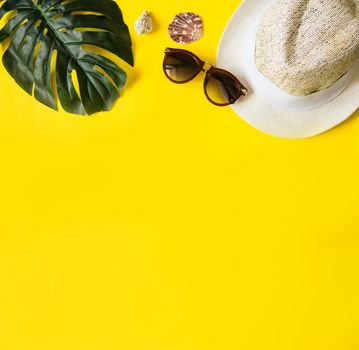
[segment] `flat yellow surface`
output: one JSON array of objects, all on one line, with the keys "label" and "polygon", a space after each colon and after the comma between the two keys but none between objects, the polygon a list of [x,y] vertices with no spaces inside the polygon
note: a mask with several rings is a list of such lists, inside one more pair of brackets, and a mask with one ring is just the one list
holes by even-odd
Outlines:
[{"label": "flat yellow surface", "polygon": [[[171,85],[160,71],[165,46],[177,46],[167,37],[166,26],[178,11],[191,10],[200,13],[205,21],[205,38],[186,47],[214,62],[218,42],[226,23],[238,4],[238,0],[227,0],[221,3],[198,0],[118,1],[133,35],[136,65],[134,70],[126,66],[130,79],[123,96],[111,112],[88,117],[80,117],[52,111],[38,103],[19,88],[1,66],[0,171],[1,212],[0,229],[0,350],[217,350],[221,349],[268,350],[354,350],[359,348],[359,214],[359,117],[353,117],[341,126],[321,136],[303,141],[288,141],[267,136],[247,125],[228,108],[218,108],[208,103],[202,92],[202,76],[186,86]],[[145,7],[155,15],[156,30],[151,36],[138,37],[132,29],[133,23]]]}]

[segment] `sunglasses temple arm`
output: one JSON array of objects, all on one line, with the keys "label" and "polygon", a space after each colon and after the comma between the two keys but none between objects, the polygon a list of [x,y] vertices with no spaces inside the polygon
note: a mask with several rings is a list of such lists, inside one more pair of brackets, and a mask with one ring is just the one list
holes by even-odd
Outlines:
[{"label": "sunglasses temple arm", "polygon": [[234,97],[230,91],[226,84],[221,84],[223,85],[230,100],[231,101],[235,100],[234,99]]},{"label": "sunglasses temple arm", "polygon": [[244,96],[245,95],[248,93],[248,89],[238,80],[240,86],[240,90]]}]

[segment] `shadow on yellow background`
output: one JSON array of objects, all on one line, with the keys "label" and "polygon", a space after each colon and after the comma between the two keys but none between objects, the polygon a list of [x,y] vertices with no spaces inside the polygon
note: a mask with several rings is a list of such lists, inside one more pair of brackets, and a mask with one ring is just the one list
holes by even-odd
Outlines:
[{"label": "shadow on yellow background", "polygon": [[[203,75],[184,87],[171,84],[163,76],[161,65],[165,46],[176,46],[167,36],[167,25],[177,12],[188,10],[200,13],[205,21],[205,37],[187,48],[214,62],[218,42],[225,25],[239,3],[229,0],[222,4],[200,0],[166,1],[119,1],[134,40],[135,69],[127,67],[130,81],[113,111],[89,117],[80,117],[53,111],[41,105],[20,89],[1,66],[0,171],[1,212],[0,229],[0,350],[103,350],[201,350],[220,349],[353,350],[358,348],[359,294],[358,272],[359,226],[358,218],[359,196],[358,178],[359,120],[355,116],[341,126],[319,137],[300,141],[288,141],[266,136],[247,125],[228,108],[218,108],[208,103],[202,92]],[[133,23],[145,8],[156,16],[157,30],[151,35],[139,37],[133,32]]]}]

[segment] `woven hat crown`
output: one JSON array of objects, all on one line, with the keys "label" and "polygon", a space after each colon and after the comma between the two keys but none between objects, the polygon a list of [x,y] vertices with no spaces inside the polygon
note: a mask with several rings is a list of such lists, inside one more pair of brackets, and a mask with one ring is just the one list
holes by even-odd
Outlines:
[{"label": "woven hat crown", "polygon": [[277,0],[262,20],[259,26],[256,37],[255,63],[257,68],[269,79],[280,88],[292,95],[305,96],[318,91],[326,89],[331,86],[354,66],[359,56],[359,0]]}]

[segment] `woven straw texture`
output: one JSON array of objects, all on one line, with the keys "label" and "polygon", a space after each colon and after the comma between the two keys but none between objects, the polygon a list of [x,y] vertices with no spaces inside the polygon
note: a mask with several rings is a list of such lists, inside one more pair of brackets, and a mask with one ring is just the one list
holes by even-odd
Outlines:
[{"label": "woven straw texture", "polygon": [[268,78],[280,88],[292,95],[299,96],[305,96],[318,91],[326,89],[332,85],[353,67],[359,55],[359,0],[278,0],[264,17],[257,31],[255,58],[256,67]]}]

